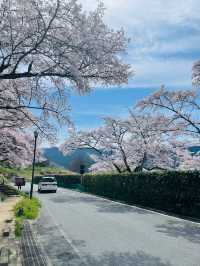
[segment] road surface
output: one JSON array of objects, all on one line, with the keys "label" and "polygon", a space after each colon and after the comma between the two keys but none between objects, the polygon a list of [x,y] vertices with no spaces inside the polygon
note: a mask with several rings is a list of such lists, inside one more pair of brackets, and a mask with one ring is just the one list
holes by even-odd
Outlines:
[{"label": "road surface", "polygon": [[65,189],[59,188],[57,193],[34,194],[41,199],[43,207],[40,219],[33,226],[35,232],[38,236],[38,239],[49,259],[49,264],[57,266],[65,265],[74,266],[130,266],[200,266],[200,224],[191,222],[135,207],[132,207],[93,196]]}]

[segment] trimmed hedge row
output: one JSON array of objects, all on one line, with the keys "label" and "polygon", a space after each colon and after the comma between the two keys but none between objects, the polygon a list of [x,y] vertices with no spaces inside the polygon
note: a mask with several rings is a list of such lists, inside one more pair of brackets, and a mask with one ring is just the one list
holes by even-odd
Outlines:
[{"label": "trimmed hedge row", "polygon": [[167,172],[141,172],[129,174],[85,175],[83,182],[85,189],[85,191],[91,193],[131,204],[135,204],[181,215],[200,218],[200,172],[195,171],[191,172],[165,171]]},{"label": "trimmed hedge row", "polygon": [[[47,175],[50,176],[54,176],[56,179],[59,187],[70,188],[76,188],[81,182],[81,180],[80,175]],[[38,184],[40,180],[43,177],[41,176],[36,176],[34,179],[34,183],[37,184]]]}]

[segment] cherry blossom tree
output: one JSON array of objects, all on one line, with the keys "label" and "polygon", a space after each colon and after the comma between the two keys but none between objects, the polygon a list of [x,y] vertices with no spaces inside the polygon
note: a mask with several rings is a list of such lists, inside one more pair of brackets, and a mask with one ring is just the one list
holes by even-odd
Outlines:
[{"label": "cherry blossom tree", "polygon": [[140,171],[144,168],[148,169],[154,167],[161,168],[165,168],[169,166],[166,162],[168,161],[167,156],[168,158],[168,143],[167,138],[169,138],[168,134],[171,133],[171,129],[170,120],[162,115],[156,115],[155,117],[150,114],[138,114],[137,112],[130,110],[130,116],[126,123],[127,123],[129,129],[130,135],[129,143],[132,143],[131,149],[132,149],[131,157],[132,159],[132,164],[135,165],[135,171]]},{"label": "cherry blossom tree", "polygon": [[193,170],[198,170],[199,172],[200,168],[200,156],[198,155],[193,155],[193,157],[190,153],[186,153],[182,155],[182,161],[179,168],[181,170],[186,170],[184,171]]},{"label": "cherry blossom tree", "polygon": [[131,172],[131,168],[129,162],[129,158],[128,149],[129,145],[128,136],[128,128],[126,124],[123,120],[110,117],[105,117],[104,120],[105,125],[103,139],[102,143],[106,152],[109,156],[109,157],[114,159],[112,160],[116,162],[114,163],[120,168],[119,164],[116,163],[117,161],[121,161],[123,166],[122,171],[125,170],[129,172]]},{"label": "cherry blossom tree", "polygon": [[105,139],[104,132],[105,134],[105,130],[102,126],[102,128],[98,128],[98,129],[87,132],[80,131],[80,132],[73,131],[71,132],[71,136],[62,144],[60,148],[64,153],[65,154],[67,154],[74,150],[78,148],[89,148],[95,151],[96,155],[93,154],[92,157],[95,161],[100,163],[107,161],[108,164],[112,166],[119,172],[121,172],[121,169],[116,162],[116,158],[111,153],[110,149],[108,149],[104,143]]},{"label": "cherry blossom tree", "polygon": [[[138,106],[140,110],[150,111],[152,114],[158,111],[162,112],[166,118],[170,120],[170,127],[173,132],[177,135],[176,143],[179,146],[174,149],[172,145],[172,150],[176,150],[177,156],[174,158],[178,158],[179,162],[179,169],[186,170],[190,170],[199,169],[199,154],[193,155],[188,151],[188,147],[184,143],[192,142],[196,142],[196,138],[199,143],[200,131],[200,118],[199,120],[200,112],[199,94],[200,76],[200,61],[197,61],[193,67],[193,88],[188,90],[177,90],[179,91],[167,90],[163,85],[160,90],[138,103],[137,107]],[[182,143],[180,145],[180,138]]]},{"label": "cherry blossom tree", "polygon": [[155,118],[149,115],[138,115],[131,111],[130,112],[130,116],[126,119],[117,119],[109,117],[104,119],[104,126],[90,132],[78,132],[68,139],[66,141],[61,147],[65,154],[74,149],[86,147],[96,150],[100,156],[95,156],[96,164],[91,167],[91,171],[113,170],[114,169],[120,172],[125,172],[141,171],[144,169],[151,170],[154,168],[159,168],[166,169],[174,167],[174,163],[173,159],[174,155],[171,151],[171,147],[168,143],[166,133],[168,129],[170,121],[163,116],[159,116]]},{"label": "cherry blossom tree", "polygon": [[69,111],[69,107],[67,103],[67,98],[64,94],[60,95],[59,93],[53,92],[49,89],[45,87],[41,86],[37,89],[36,86],[31,80],[25,79],[21,79],[19,80],[8,80],[0,81],[0,129],[5,128],[24,128],[34,126],[38,128],[40,132],[44,135],[48,135],[50,136],[55,135],[55,129],[52,125],[53,118],[61,123],[70,123],[69,119],[67,115]]},{"label": "cherry blossom tree", "polygon": [[[178,169],[183,170],[198,170],[199,166],[200,158],[198,154],[192,155],[189,151],[186,143],[196,142],[196,138],[199,142],[200,132],[200,121],[199,117],[200,113],[199,94],[198,86],[193,88],[189,90],[178,90],[180,91],[167,90],[163,85],[161,89],[149,97],[139,102],[137,106],[141,111],[145,110],[145,111],[149,110],[152,115],[156,112],[161,112],[165,118],[169,120],[169,128],[168,132],[173,133],[169,138],[168,141],[169,146],[171,146],[172,156],[170,157]],[[193,70],[193,80],[195,84],[199,85],[199,63],[195,63]],[[176,137],[174,142],[173,137]]]},{"label": "cherry blossom tree", "polygon": [[182,170],[186,171],[191,170],[200,170],[200,158],[199,153],[193,153],[189,150],[189,146],[191,146],[195,144],[192,142],[190,143],[186,142],[182,139],[181,141],[177,141],[177,140],[171,142],[171,155],[170,159],[172,159],[172,164],[174,161],[174,169]]},{"label": "cherry blossom tree", "polygon": [[89,168],[89,172],[92,173],[102,173],[115,172],[116,170],[116,168],[108,161],[104,161],[100,160],[102,161],[97,161]]},{"label": "cherry blossom tree", "polygon": [[175,91],[168,91],[162,86],[160,90],[149,97],[139,102],[138,107],[143,110],[146,109],[152,110],[153,112],[158,111],[165,112],[165,116],[170,120],[174,127],[174,131],[181,133],[189,134],[193,137],[199,137],[200,131],[200,121],[199,117],[200,111],[199,97],[199,93],[198,89],[187,90]]},{"label": "cherry blossom tree", "polygon": [[67,98],[69,91],[65,88],[72,88],[77,90],[81,93],[88,92],[93,84],[104,85],[113,85],[127,83],[128,78],[131,74],[131,70],[129,64],[124,64],[118,55],[126,50],[128,41],[123,30],[115,31],[107,27],[103,22],[104,8],[100,3],[95,11],[87,13],[83,11],[81,5],[78,4],[76,0],[55,0],[49,1],[43,0],[2,0],[0,6],[0,123],[0,127],[13,127],[17,126],[22,127],[28,122],[38,127],[40,131],[45,132],[47,129],[52,132],[51,116],[64,123],[69,120],[68,116],[69,108],[67,104]]},{"label": "cherry blossom tree", "polygon": [[23,167],[31,164],[32,163],[33,151],[33,145],[34,147],[33,141],[28,134],[27,134],[15,129],[0,129],[1,138],[0,139],[0,163],[3,164],[10,166],[14,166]]},{"label": "cherry blossom tree", "polygon": [[[132,156],[132,162],[134,166],[133,168],[137,171],[141,171],[146,170],[146,171],[159,170],[200,170],[200,158],[199,154],[193,155],[189,152],[188,147],[185,143],[177,140],[173,140],[170,142],[166,142],[162,144],[156,145],[154,144],[152,148],[150,144],[149,147],[152,149],[146,153],[145,161],[139,158],[144,158],[144,151],[138,150],[133,151]],[[110,162],[109,160],[104,161],[97,158],[96,162],[90,167],[89,171],[92,173],[97,173],[112,172],[117,171]],[[118,165],[122,169],[121,161],[117,161]],[[142,161],[142,167],[140,166]]]}]

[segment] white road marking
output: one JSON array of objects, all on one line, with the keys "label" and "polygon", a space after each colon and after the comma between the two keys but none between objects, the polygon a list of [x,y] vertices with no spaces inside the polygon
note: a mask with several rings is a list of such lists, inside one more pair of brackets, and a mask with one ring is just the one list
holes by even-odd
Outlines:
[{"label": "white road marking", "polygon": [[[199,222],[195,222],[187,219],[188,218],[180,218],[172,215],[168,215],[164,213],[158,212],[148,209],[140,207],[134,205],[130,205],[125,203],[120,203],[122,202],[115,201],[99,196],[85,192],[81,192],[77,191],[74,194],[74,191],[72,195],[72,192],[71,195],[75,196],[77,192],[78,193],[82,195],[87,195],[98,199],[102,199],[108,202],[110,202],[124,206],[125,206],[141,210],[144,210],[151,213],[159,215],[173,219],[177,219],[176,220],[188,222],[193,224],[198,225],[200,226],[200,220]],[[72,190],[65,188],[65,190],[70,191]],[[62,194],[66,193],[64,192],[64,190]]]},{"label": "white road marking", "polygon": [[47,207],[44,207],[48,213],[50,217],[51,217],[53,222],[58,229],[61,234],[65,239],[71,246],[74,251],[78,256],[83,264],[87,266],[88,265],[87,261],[83,258],[80,252],[73,243],[72,241],[60,227],[60,226],[56,221],[54,217],[51,213]]}]

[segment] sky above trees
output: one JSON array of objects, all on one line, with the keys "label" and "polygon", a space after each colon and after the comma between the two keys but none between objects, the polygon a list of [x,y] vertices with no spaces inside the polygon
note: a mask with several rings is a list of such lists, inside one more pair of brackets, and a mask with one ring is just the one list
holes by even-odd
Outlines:
[{"label": "sky above trees", "polygon": [[[112,27],[118,29],[123,27],[128,35],[131,39],[127,53],[122,55],[128,63],[132,65],[136,75],[130,79],[126,87],[99,88],[93,91],[88,95],[84,96],[72,95],[70,101],[72,108],[71,115],[78,128],[83,130],[98,127],[102,120],[102,116],[111,115],[121,117],[125,117],[128,113],[128,108],[132,107],[139,100],[151,94],[158,89],[163,83],[167,88],[174,89],[189,89],[192,85],[191,80],[193,63],[199,59],[200,51],[199,45],[200,37],[200,16],[199,18],[200,5],[198,0],[171,0],[167,1],[161,0],[152,1],[146,0],[104,0],[105,12],[104,21]],[[79,0],[85,10],[94,10],[99,1],[91,0]],[[62,131],[60,135],[61,140],[66,131]]]},{"label": "sky above trees", "polygon": [[[200,30],[199,26],[200,20],[199,14],[200,10],[200,5],[198,0],[168,0],[170,1],[158,0],[153,1],[145,0],[105,0],[104,3],[106,9],[105,14],[105,22],[116,28],[124,27],[128,35],[131,39],[131,43],[128,52],[127,59],[133,66],[136,74],[134,78],[130,80],[128,86],[135,87],[139,87],[160,86],[160,84],[165,84],[169,86],[190,86],[191,71],[192,65],[199,57],[200,50],[199,46],[200,36]],[[92,0],[79,0],[87,10],[95,8],[98,1]]]}]

